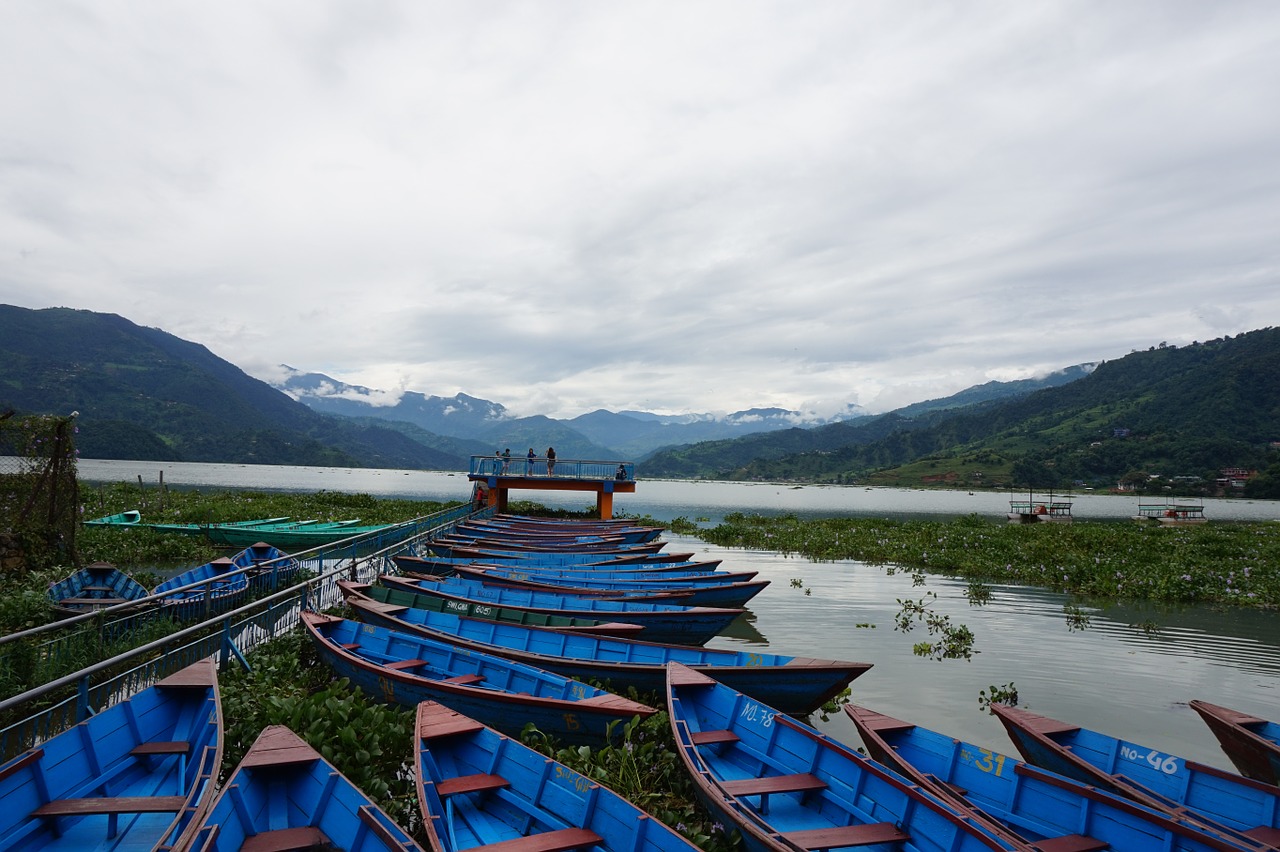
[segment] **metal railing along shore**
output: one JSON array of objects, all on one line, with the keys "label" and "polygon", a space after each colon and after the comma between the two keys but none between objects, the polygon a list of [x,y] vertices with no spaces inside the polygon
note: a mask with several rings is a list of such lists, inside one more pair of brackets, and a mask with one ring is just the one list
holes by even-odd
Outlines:
[{"label": "metal railing along shore", "polygon": [[[493,510],[474,511],[469,503],[385,529],[291,555],[311,577],[122,653],[0,701],[0,763],[7,760],[192,663],[216,655],[223,670],[234,660],[248,667],[247,653],[255,646],[288,632],[299,624],[302,610],[323,610],[343,602],[337,580],[373,582],[379,574],[395,570],[391,556],[415,547],[419,542],[450,532],[460,520],[487,517]],[[0,667],[14,664],[12,649],[31,646],[31,639],[78,622],[85,625],[81,630],[37,644],[36,653],[50,658],[83,647],[86,640],[105,641],[146,627],[145,619],[169,618],[158,604],[161,596],[153,596],[0,637]],[[193,583],[183,589],[198,588],[202,583]]]}]

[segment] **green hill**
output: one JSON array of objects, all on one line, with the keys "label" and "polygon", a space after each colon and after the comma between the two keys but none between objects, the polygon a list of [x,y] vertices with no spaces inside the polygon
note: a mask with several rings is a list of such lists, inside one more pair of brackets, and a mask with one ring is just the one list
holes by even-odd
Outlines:
[{"label": "green hill", "polygon": [[385,425],[362,424],[320,415],[195,344],[156,329],[141,327],[119,316],[62,308],[35,310],[0,305],[0,410],[67,415],[77,411],[77,444],[82,456],[93,458],[133,458],[209,462],[459,469],[467,466],[464,457],[431,448]]},{"label": "green hill", "polygon": [[740,441],[703,444],[659,453],[645,464],[645,475],[700,476],[717,478],[857,482],[907,485],[938,483],[1069,487],[1075,484],[1109,487],[1124,477],[1213,481],[1224,467],[1265,468],[1275,456],[1269,444],[1280,439],[1280,330],[1271,328],[1183,347],[1159,346],[1102,364],[1082,379],[1008,400],[981,402],[957,409],[926,410],[914,417],[897,412],[843,429],[817,429],[801,443],[790,433],[771,433]]}]

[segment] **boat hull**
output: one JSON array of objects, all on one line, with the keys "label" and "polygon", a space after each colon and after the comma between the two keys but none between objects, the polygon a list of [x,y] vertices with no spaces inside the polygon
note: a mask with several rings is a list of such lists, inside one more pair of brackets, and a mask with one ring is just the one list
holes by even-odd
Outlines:
[{"label": "boat hull", "polygon": [[407,833],[359,789],[286,726],[270,726],[264,729],[234,771],[205,819],[191,848],[195,852],[229,852],[246,848],[273,849],[360,849],[367,852],[419,850]]},{"label": "boat hull", "polygon": [[213,802],[216,780],[222,758],[223,726],[214,662],[207,659],[182,670],[0,766],[0,847],[9,850],[80,850],[102,848],[143,848],[185,844],[194,834],[201,818]]},{"label": "boat hull", "polygon": [[543,670],[484,653],[431,641],[422,637],[304,611],[302,621],[320,656],[338,674],[384,702],[413,708],[422,701],[433,700],[517,738],[528,723],[562,744],[600,746],[620,736],[622,723],[657,712],[654,708]]},{"label": "boat hull", "polygon": [[425,702],[417,707],[415,734],[415,783],[429,847],[434,852],[455,852],[536,835],[539,845],[553,844],[557,848],[589,848],[612,852],[661,852],[698,849],[691,842],[606,787],[500,733],[439,703]]},{"label": "boat hull", "polygon": [[810,727],[674,662],[668,669],[668,711],[678,751],[692,777],[699,796],[713,814],[739,831],[749,852],[792,852],[798,848],[825,849],[857,845],[910,852],[939,852],[1015,848],[984,830],[968,815],[961,814],[877,764]]},{"label": "boat hull", "polygon": [[1268,784],[1280,785],[1280,724],[1204,701],[1193,700],[1189,704],[1202,718],[1215,736],[1224,752],[1243,776]]},{"label": "boat hull", "polygon": [[546,669],[576,680],[604,683],[618,692],[634,689],[640,694],[660,695],[665,688],[667,662],[675,660],[712,675],[727,686],[765,702],[783,712],[805,716],[819,708],[872,666],[866,663],[814,659],[629,640],[501,624],[402,606],[403,593],[383,588],[341,583],[349,604],[360,621],[452,643]]}]

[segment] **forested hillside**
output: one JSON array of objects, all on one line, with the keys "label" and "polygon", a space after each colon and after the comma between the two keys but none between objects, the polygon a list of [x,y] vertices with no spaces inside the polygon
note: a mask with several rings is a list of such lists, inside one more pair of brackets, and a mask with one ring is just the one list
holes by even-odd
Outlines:
[{"label": "forested hillside", "polygon": [[77,412],[77,443],[82,456],[218,462],[433,468],[465,468],[465,459],[431,448],[395,430],[319,415],[198,345],[156,329],[141,327],[119,316],[60,308],[36,311],[0,305],[0,409],[66,415]]},{"label": "forested hillside", "polygon": [[874,481],[901,484],[958,481],[1045,486],[1083,484],[1108,487],[1127,476],[1213,480],[1224,467],[1266,468],[1275,456],[1270,443],[1280,440],[1280,330],[1268,329],[1182,347],[1160,346],[1099,365],[1090,375],[1063,386],[1041,390],[1017,399],[978,404],[963,410],[904,417],[897,413],[853,428],[829,443],[795,447],[789,435],[773,444],[763,435],[755,446],[712,444],[684,448],[653,459],[645,469],[673,476],[697,475],[736,479],[793,479],[835,482]]}]

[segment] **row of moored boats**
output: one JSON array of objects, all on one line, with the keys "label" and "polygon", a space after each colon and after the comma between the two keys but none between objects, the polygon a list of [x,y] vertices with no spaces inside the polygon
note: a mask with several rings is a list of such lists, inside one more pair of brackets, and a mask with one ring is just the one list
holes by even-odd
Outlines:
[{"label": "row of moored boats", "polygon": [[[656,529],[613,522],[545,521],[503,516],[465,524],[395,560],[396,569],[371,584],[341,583],[352,619],[304,611],[302,625],[326,663],[368,693],[416,709],[414,737],[405,747],[417,783],[422,835],[432,851],[694,850],[693,843],[602,785],[520,743],[529,724],[566,746],[617,743],[627,722],[666,709],[679,755],[705,805],[754,852],[843,849],[946,850],[1266,850],[1280,847],[1280,724],[1194,701],[1241,774],[1213,768],[1008,706],[993,705],[1023,759],[1005,756],[852,703],[843,708],[858,728],[868,756],[825,735],[800,719],[840,694],[870,664],[705,648],[768,582],[681,554],[665,554]],[[288,728],[267,728],[219,787],[222,715],[211,661],[184,670],[0,767],[0,848],[341,849],[417,849],[414,839]],[[622,697],[633,686],[639,695],[665,695],[664,709]]]}]

